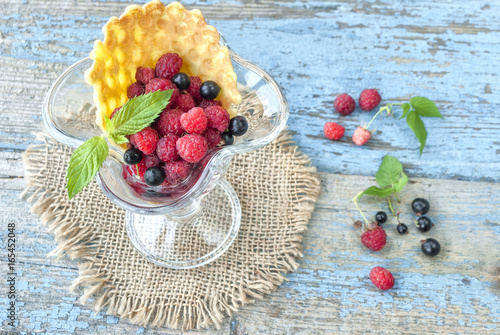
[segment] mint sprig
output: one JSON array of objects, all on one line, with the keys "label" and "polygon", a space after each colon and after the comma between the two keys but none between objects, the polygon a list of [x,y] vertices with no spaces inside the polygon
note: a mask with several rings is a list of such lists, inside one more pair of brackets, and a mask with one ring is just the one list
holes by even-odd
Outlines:
[{"label": "mint sprig", "polygon": [[128,139],[125,136],[134,134],[149,126],[159,115],[169,102],[172,94],[172,90],[166,91],[158,91],[136,97],[128,101],[117,111],[111,120],[104,114],[104,119],[106,127],[106,133],[101,136],[96,136],[86,141],[75,150],[70,159],[66,175],[68,195],[70,200],[91,182],[108,156],[109,150],[105,137],[118,144],[128,143]]}]

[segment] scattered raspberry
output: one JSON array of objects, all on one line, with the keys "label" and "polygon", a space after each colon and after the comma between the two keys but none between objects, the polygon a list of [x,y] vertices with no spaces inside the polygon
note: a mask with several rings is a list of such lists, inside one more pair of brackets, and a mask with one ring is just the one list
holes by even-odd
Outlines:
[{"label": "scattered raspberry", "polygon": [[394,279],[393,275],[389,271],[384,268],[380,267],[375,267],[371,270],[370,275],[370,279],[374,285],[378,288],[382,290],[387,290],[393,288],[394,284]]},{"label": "scattered raspberry", "polygon": [[147,85],[151,80],[155,78],[155,71],[153,68],[145,67],[138,67],[135,76],[136,81],[141,84],[143,85]]},{"label": "scattered raspberry", "polygon": [[203,109],[199,107],[195,107],[190,110],[186,113],[182,114],[180,118],[182,127],[189,133],[201,134],[207,127],[207,118]]},{"label": "scattered raspberry", "polygon": [[221,103],[217,101],[213,100],[205,100],[203,98],[199,104],[199,107],[206,109],[207,107],[214,106],[221,106]]},{"label": "scattered raspberry", "polygon": [[204,134],[205,138],[207,141],[209,148],[213,148],[217,146],[221,141],[221,133],[217,130],[212,128],[208,128],[205,132]]},{"label": "scattered raspberry", "polygon": [[345,132],[345,128],[344,127],[333,122],[326,122],[324,126],[324,130],[325,136],[329,139],[334,140],[338,140],[342,138]]},{"label": "scattered raspberry", "polygon": [[386,242],[386,238],[387,236],[385,230],[380,226],[378,226],[372,230],[368,230],[364,232],[361,236],[361,241],[365,246],[371,250],[375,251],[379,251],[380,250],[385,246]]},{"label": "scattered raspberry", "polygon": [[173,134],[167,134],[159,140],[156,151],[158,158],[165,163],[178,160],[179,158],[176,147],[176,143],[179,139],[179,137]]},{"label": "scattered raspberry", "polygon": [[192,166],[190,163],[183,161],[178,161],[174,162],[170,162],[166,163],[165,168],[166,175],[170,182],[174,183],[180,179],[184,179],[188,177],[191,170]]},{"label": "scattered raspberry", "polygon": [[381,101],[381,97],[376,89],[366,89],[361,92],[359,99],[359,105],[362,110],[366,111],[370,111],[374,109],[380,102]]},{"label": "scattered raspberry", "polygon": [[190,77],[191,82],[189,87],[187,90],[188,93],[194,98],[196,102],[200,102],[203,100],[200,94],[200,88],[202,84],[202,82],[200,78],[198,77]]},{"label": "scattered raspberry", "polygon": [[186,94],[180,94],[177,98],[173,103],[173,108],[179,109],[183,111],[184,112],[186,112],[195,107],[196,107],[196,104],[193,98],[189,93],[184,93]]},{"label": "scattered raspberry", "polygon": [[205,113],[207,117],[208,123],[208,127],[216,129],[220,132],[224,132],[228,128],[230,119],[229,113],[222,107],[218,106],[210,106],[205,109]]},{"label": "scattered raspberry", "polygon": [[110,118],[111,119],[114,117],[115,113],[119,111],[120,110],[122,106],[115,108],[113,112],[111,113]]},{"label": "scattered raspberry", "polygon": [[170,80],[166,79],[154,78],[147,84],[145,88],[145,92],[146,94],[151,92],[158,91],[173,90],[170,102],[166,107],[167,108],[173,104],[173,101],[175,101],[179,95],[179,91],[176,86],[176,85],[171,82]]},{"label": "scattered raspberry", "polygon": [[170,133],[175,134],[173,135],[179,136],[183,134],[184,130],[181,123],[181,115],[184,113],[180,110],[176,109],[165,109],[160,115],[158,121],[156,122],[155,127],[160,135],[160,136],[164,136]]},{"label": "scattered raspberry", "polygon": [[178,54],[174,53],[166,53],[160,57],[156,65],[156,75],[158,78],[171,79],[174,74],[178,73],[182,65],[183,60]]},{"label": "scattered raspberry", "polygon": [[156,154],[154,153],[150,155],[146,155],[145,159],[145,163],[147,168],[160,166],[160,160]]},{"label": "scattered raspberry", "polygon": [[355,107],[355,102],[353,98],[346,93],[345,93],[338,95],[334,102],[334,107],[336,111],[345,116],[350,114],[354,111]]},{"label": "scattered raspberry", "polygon": [[353,134],[352,139],[355,144],[359,146],[364,145],[371,137],[371,133],[367,130],[359,126],[358,126],[354,133]]},{"label": "scattered raspberry", "polygon": [[129,99],[131,99],[133,98],[141,95],[144,94],[145,90],[144,86],[138,83],[134,83],[130,85],[127,90],[127,95]]},{"label": "scattered raspberry", "polygon": [[159,137],[157,132],[150,127],[148,127],[133,135],[131,135],[130,140],[133,145],[138,149],[142,151],[145,155],[149,155],[153,153],[156,149]]},{"label": "scattered raspberry", "polygon": [[177,141],[176,145],[177,151],[181,158],[190,163],[196,163],[201,160],[206,153],[208,149],[208,144],[204,137],[198,134],[189,134],[182,137]]},{"label": "scattered raspberry", "polygon": [[141,162],[135,165],[123,165],[122,176],[124,179],[132,182],[137,178],[143,181],[144,181],[144,174],[147,169],[146,163],[145,161],[145,157],[144,155],[141,161]]}]

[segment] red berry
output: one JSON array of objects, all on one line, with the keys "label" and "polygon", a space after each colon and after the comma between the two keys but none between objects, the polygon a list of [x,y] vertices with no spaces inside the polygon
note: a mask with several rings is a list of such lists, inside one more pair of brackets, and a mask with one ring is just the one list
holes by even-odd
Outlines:
[{"label": "red berry", "polygon": [[166,53],[160,57],[156,64],[156,75],[158,78],[171,79],[174,74],[178,73],[182,65],[183,60],[178,54],[174,53]]},{"label": "red berry", "polygon": [[138,83],[134,83],[130,85],[127,90],[127,95],[129,99],[131,99],[133,98],[141,95],[144,94],[145,90],[144,86]]},{"label": "red berry", "polygon": [[183,161],[177,161],[175,162],[170,162],[166,163],[165,168],[166,175],[170,182],[173,183],[177,182],[180,179],[184,179],[188,177],[191,170],[192,166],[190,163]]},{"label": "red berry", "polygon": [[387,290],[393,288],[394,284],[394,279],[393,275],[389,271],[384,268],[380,267],[375,267],[371,270],[370,275],[370,279],[374,285],[378,288],[382,290]]},{"label": "red berry", "polygon": [[147,94],[151,92],[159,91],[172,90],[172,95],[169,103],[166,107],[166,108],[170,107],[177,98],[179,95],[179,91],[177,88],[177,86],[167,79],[154,78],[146,85],[145,89],[145,93]]},{"label": "red berry", "polygon": [[179,156],[176,148],[176,144],[179,138],[178,136],[169,133],[160,139],[157,146],[156,152],[159,159],[165,163],[173,161],[179,160]]},{"label": "red berry", "polygon": [[364,145],[371,137],[371,133],[367,130],[359,126],[358,126],[354,133],[353,134],[352,139],[355,144],[359,146]]},{"label": "red berry", "polygon": [[380,102],[381,101],[381,97],[376,89],[364,89],[360,95],[359,100],[359,105],[362,110],[366,111],[370,111],[374,109]]},{"label": "red berry", "polygon": [[147,168],[160,166],[160,160],[156,154],[154,153],[150,155],[147,155],[145,158],[145,163]]},{"label": "red berry", "polygon": [[217,146],[221,141],[221,133],[217,130],[212,128],[208,128],[205,132],[204,134],[205,138],[206,139],[209,146],[209,148],[213,148]]},{"label": "red berry", "polygon": [[207,126],[207,118],[203,109],[199,107],[195,107],[190,110],[186,113],[182,114],[180,118],[182,127],[189,133],[194,133],[199,134],[203,133]]},{"label": "red berry", "polygon": [[141,162],[135,165],[123,165],[122,176],[124,179],[129,181],[133,183],[137,181],[137,179],[144,181],[144,174],[147,169],[146,163],[145,160],[145,155],[143,155]]},{"label": "red berry", "polygon": [[189,134],[179,138],[176,144],[177,151],[181,158],[186,161],[190,163],[196,163],[201,160],[206,153],[208,149],[208,144],[204,137],[198,134]]},{"label": "red berry", "polygon": [[365,231],[361,236],[361,241],[365,246],[371,250],[376,251],[382,250],[386,243],[386,240],[387,236],[385,231],[382,227],[378,226],[377,225],[374,229]]},{"label": "red berry", "polygon": [[130,137],[130,142],[138,149],[142,151],[145,155],[149,155],[153,153],[156,149],[159,137],[157,132],[150,127],[148,127]]},{"label": "red berry", "polygon": [[111,114],[110,117],[110,119],[112,119],[116,113],[117,112],[121,109],[121,105],[120,107],[115,108]]},{"label": "red berry", "polygon": [[178,136],[182,135],[184,132],[181,122],[181,115],[184,113],[180,110],[176,109],[164,109],[155,125],[155,129],[156,128],[160,136],[164,136],[170,133],[174,134]]},{"label": "red berry", "polygon": [[221,106],[221,103],[217,101],[213,100],[206,100],[202,99],[199,104],[199,107],[206,109],[207,107],[214,106]]},{"label": "red berry", "polygon": [[326,122],[324,126],[324,130],[325,136],[329,139],[334,140],[338,140],[342,138],[345,132],[345,128],[342,126],[334,122]]},{"label": "red berry", "polygon": [[173,108],[179,109],[183,111],[184,112],[186,112],[195,107],[196,107],[196,104],[193,98],[189,93],[184,93],[186,94],[180,94],[177,98],[173,103]]},{"label": "red berry", "polygon": [[202,84],[202,82],[200,78],[198,77],[190,77],[191,82],[189,87],[187,90],[188,93],[193,97],[196,102],[200,102],[203,100],[200,94],[200,88]]},{"label": "red berry", "polygon": [[208,127],[216,129],[220,132],[224,132],[228,128],[230,120],[229,114],[223,107],[217,106],[210,106],[205,109],[205,113],[207,117],[208,123]]},{"label": "red berry", "polygon": [[353,98],[346,93],[345,93],[338,95],[334,102],[334,107],[336,111],[345,116],[350,114],[354,111],[355,107],[355,102]]},{"label": "red berry", "polygon": [[147,85],[151,80],[155,78],[155,71],[153,68],[145,67],[138,67],[136,71],[135,78],[137,82],[143,85]]}]

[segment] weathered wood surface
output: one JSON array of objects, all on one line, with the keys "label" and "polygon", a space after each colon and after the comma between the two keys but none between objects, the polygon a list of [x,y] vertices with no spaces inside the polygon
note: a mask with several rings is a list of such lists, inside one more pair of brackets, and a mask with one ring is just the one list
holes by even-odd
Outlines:
[{"label": "weathered wood surface", "polygon": [[[304,241],[304,257],[297,273],[288,275],[288,282],[264,300],[243,308],[218,331],[210,329],[201,334],[300,334],[379,331],[403,333],[498,333],[500,326],[500,289],[494,283],[500,267],[500,184],[470,181],[500,181],[499,101],[499,76],[500,8],[497,3],[460,1],[420,2],[362,2],[350,1],[324,2],[270,1],[183,1],[187,6],[200,8],[211,22],[223,33],[235,51],[269,71],[283,87],[291,106],[289,129],[295,133],[294,139],[322,173],[323,191]],[[77,275],[75,261],[50,259],[45,255],[56,246],[53,238],[35,215],[29,213],[29,205],[18,198],[24,186],[21,152],[34,140],[33,132],[41,130],[40,105],[49,86],[68,65],[88,54],[94,39],[101,38],[100,29],[110,16],[120,14],[129,1],[110,1],[0,0],[0,66],[3,76],[0,86],[0,212],[3,224],[14,221],[18,225],[19,293],[18,305],[22,331],[64,334],[82,334],[179,333],[160,329],[145,329],[102,313],[95,314],[77,301],[78,295],[66,291]],[[424,258],[417,248],[422,236],[412,226],[410,236],[399,237],[390,227],[388,246],[380,253],[370,253],[359,245],[358,232],[351,229],[346,203],[357,191],[371,184],[373,175],[382,157],[388,153],[400,158],[414,183],[403,192],[402,199],[406,204],[418,194],[431,198],[433,206],[431,215],[438,223],[428,235],[441,240],[444,250],[437,259]],[[446,119],[426,123],[429,133],[428,144],[420,160],[417,153],[417,142],[401,122],[391,119],[379,119],[374,139],[365,147],[354,147],[348,138],[357,124],[368,121],[372,115],[359,110],[345,118],[335,115],[331,106],[336,94],[346,91],[356,96],[365,87],[378,87],[386,101],[400,101],[413,95],[423,95],[438,102]],[[394,290],[382,293],[372,287],[367,276],[370,269],[377,265],[385,266],[395,273],[397,284]],[[348,136],[338,144],[324,140],[321,127],[328,120],[340,120],[346,127]],[[0,290],[0,329],[4,331],[6,297]],[[363,206],[369,214],[379,209],[379,205],[366,200]],[[402,219],[409,224],[411,217],[407,205]],[[5,242],[6,230],[0,230],[0,236]],[[2,256],[0,266],[4,274],[5,260]]]}]

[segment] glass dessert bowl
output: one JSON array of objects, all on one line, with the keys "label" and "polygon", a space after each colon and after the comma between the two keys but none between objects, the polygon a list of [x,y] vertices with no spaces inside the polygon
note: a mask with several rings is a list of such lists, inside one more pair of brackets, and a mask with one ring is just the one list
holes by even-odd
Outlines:
[{"label": "glass dessert bowl", "polygon": [[[288,117],[288,104],[280,88],[270,75],[254,64],[244,59],[229,49],[233,67],[238,79],[238,86],[243,102],[237,107],[237,114],[245,117],[248,122],[248,130],[242,137],[235,137],[234,144],[215,148],[200,162],[195,165],[189,177],[171,188],[158,186],[154,187],[139,183],[132,183],[123,176],[124,165],[123,158],[124,148],[108,141],[109,155],[96,177],[97,182],[106,196],[117,205],[126,210],[125,223],[130,240],[137,250],[149,261],[168,268],[185,269],[207,264],[222,255],[230,246],[237,236],[241,219],[241,209],[237,194],[232,187],[223,177],[229,166],[233,156],[256,150],[272,142],[285,127]],[[93,100],[93,88],[85,82],[84,73],[92,64],[92,59],[85,58],[70,66],[56,81],[48,91],[42,109],[44,124],[50,135],[60,143],[76,148],[89,138],[102,135],[103,130],[95,123],[95,108]],[[221,38],[221,44],[227,45]]]}]

